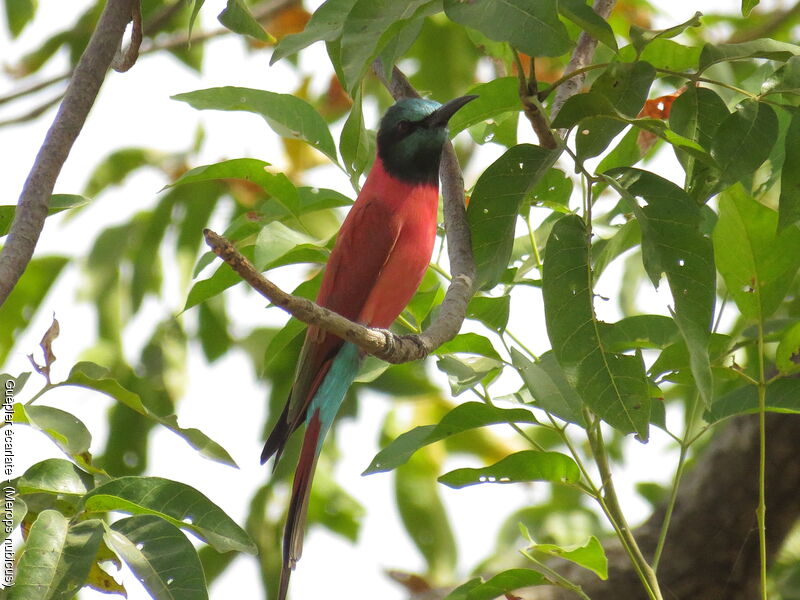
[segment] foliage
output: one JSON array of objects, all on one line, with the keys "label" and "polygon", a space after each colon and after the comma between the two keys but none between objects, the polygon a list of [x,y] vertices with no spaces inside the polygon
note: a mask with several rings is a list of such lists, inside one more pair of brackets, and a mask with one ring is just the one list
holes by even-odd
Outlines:
[{"label": "foliage", "polygon": [[[297,55],[324,40],[332,86],[322,95],[303,87],[290,95],[229,85],[174,94],[190,110],[242,111],[262,118],[284,144],[290,167],[283,173],[257,158],[243,157],[193,165],[202,140],[177,155],[140,147],[118,150],[96,166],[83,193],[53,196],[49,214],[90,210],[134,172],[155,168],[165,180],[165,188],[132,219],[99,232],[87,257],[37,256],[0,312],[0,362],[5,361],[66,264],[84,265],[84,300],[94,307],[98,334],[64,381],[49,380],[57,333],[44,338],[43,386],[31,372],[2,376],[4,389],[13,390],[13,423],[35,429],[66,455],[37,462],[6,483],[15,489],[14,524],[23,534],[13,599],[69,597],[85,585],[117,594],[125,591],[100,566],[124,561],[154,598],[206,598],[209,583],[229,565],[232,552],[256,554],[268,594],[275,593],[282,495],[291,457],[256,491],[245,531],[199,489],[157,476],[159,463],[148,459],[148,433],[161,426],[183,439],[203,458],[237,466],[224,447],[196,428],[182,427],[176,416],[188,351],[199,347],[208,363],[243,348],[269,388],[271,421],[289,388],[303,329],[294,319],[277,329],[239,326],[231,316],[231,288],[242,283],[225,264],[205,273],[215,256],[201,250],[201,232],[220,211],[229,216],[224,234],[262,271],[288,266],[313,275],[326,260],[341,210],[354,195],[308,185],[305,175],[322,161],[337,167],[356,190],[374,155],[375,133],[363,107],[386,107],[391,101],[370,71],[376,58],[385,76],[394,64],[411,65],[410,80],[439,101],[464,92],[481,96],[451,119],[461,162],[480,175],[470,182],[468,211],[479,290],[468,306],[465,331],[436,351],[436,365],[450,383],[447,393],[419,363],[393,366],[367,360],[354,395],[369,389],[397,398],[385,421],[383,446],[365,473],[393,472],[400,518],[428,565],[424,586],[450,585],[450,599],[490,599],[527,586],[556,585],[584,594],[558,572],[564,559],[605,578],[608,564],[600,540],[627,527],[587,465],[594,463],[606,481],[609,455],[629,433],[645,443],[658,427],[681,446],[678,474],[698,439],[728,417],[751,412],[798,412],[800,221],[800,49],[777,20],[770,39],[752,36],[764,22],[728,15],[736,40],[708,43],[715,16],[698,16],[660,31],[650,27],[651,5],[637,0],[603,20],[581,0],[455,1],[327,0],[311,15],[296,5],[272,14],[244,0],[230,0],[218,20],[257,51],[304,75]],[[509,516],[514,532],[484,564],[505,564],[458,585],[455,537],[436,481],[450,487],[529,482],[550,492],[549,511],[583,519],[595,500],[609,522],[604,526],[593,516],[591,534],[577,544],[543,526],[516,534],[517,514]],[[187,35],[204,4],[145,0],[141,10],[150,51],[170,52],[192,69],[203,70],[203,41],[158,47],[161,34]],[[71,26],[44,41],[13,67],[22,79],[39,74],[63,46],[75,65],[104,3],[99,0]],[[310,520],[354,540],[363,509],[329,477],[320,477],[311,500]],[[78,386],[88,398],[110,397],[109,440],[99,453],[89,428],[71,412],[43,404],[52,390]],[[434,318],[449,276],[443,257],[436,255],[424,282],[396,327],[403,332],[418,332]],[[155,322],[138,357],[125,350],[124,333],[150,297],[164,296],[169,278],[180,282],[183,297]],[[563,72],[582,31],[602,42],[585,71],[588,83],[555,114],[554,100],[574,73]],[[567,140],[552,150],[539,146],[520,115],[532,101]],[[611,268],[621,274],[618,320],[609,323],[598,317],[598,281]],[[36,15],[37,2],[12,0],[4,4],[10,35],[18,36]],[[631,538],[619,534],[650,598],[662,598],[657,580]],[[666,311],[636,301],[637,289],[659,286],[664,276],[672,299]],[[542,311],[551,348],[534,353],[538,333],[519,315]],[[6,236],[16,207],[0,205],[0,236]],[[458,453],[475,466],[446,471],[446,456]],[[294,293],[313,299],[320,279],[311,276]],[[499,424],[511,429],[525,447],[496,435]],[[684,406],[682,430],[664,416]],[[662,164],[673,155],[682,172],[666,172]],[[330,466],[338,455],[328,446],[320,459]],[[573,505],[558,505],[559,494],[574,494]],[[406,404],[413,406],[413,419],[402,421]],[[203,541],[199,554],[186,532]],[[531,290],[544,307],[528,305]],[[759,3],[744,0],[743,15]],[[524,548],[516,563],[509,551]]]}]

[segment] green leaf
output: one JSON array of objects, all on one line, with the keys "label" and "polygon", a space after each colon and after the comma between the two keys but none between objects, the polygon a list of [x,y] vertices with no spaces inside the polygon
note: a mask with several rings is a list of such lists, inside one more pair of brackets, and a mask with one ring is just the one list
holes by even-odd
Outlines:
[{"label": "green leaf", "polygon": [[93,477],[69,461],[62,459],[47,459],[31,466],[19,479],[17,485],[18,492],[23,494],[44,492],[44,493],[82,496],[91,490],[94,486]]},{"label": "green leaf", "polygon": [[36,14],[38,0],[5,0],[5,11],[9,30],[13,38],[17,37]]},{"label": "green leaf", "polygon": [[778,120],[773,108],[765,103],[752,100],[744,100],[737,108],[735,112],[727,116],[720,124],[715,133],[711,146],[711,153],[719,165],[722,182],[731,183],[751,175],[769,156],[771,149],[775,145],[778,134]]},{"label": "green leaf", "polygon": [[[233,286],[242,282],[241,278],[228,264],[221,264],[211,277],[195,282],[188,294],[183,310],[184,311],[188,310],[207,300],[220,294],[225,290]],[[238,251],[246,258],[252,262],[254,259],[254,246],[238,247]]]},{"label": "green leaf", "polygon": [[353,105],[342,130],[339,147],[345,169],[349,173],[352,184],[356,185],[362,173],[368,170],[375,155],[376,142],[374,135],[367,131],[364,123],[362,107],[362,95],[361,86],[357,86],[353,99]]},{"label": "green leaf", "polygon": [[[633,118],[641,111],[655,76],[655,69],[646,62],[639,61],[632,63],[612,63],[593,84],[591,89],[592,93],[604,96],[617,111],[626,117]],[[586,119],[581,122],[580,131],[576,139],[576,148],[579,158],[583,159],[596,156],[603,152],[611,141],[624,129],[625,123],[612,118],[599,117]]]},{"label": "green leaf", "polygon": [[448,18],[457,23],[477,30],[494,40],[508,43],[529,56],[560,56],[573,47],[567,31],[558,18],[558,2],[554,0],[509,0],[502,2],[491,0],[474,0],[470,2],[464,2],[460,0],[444,0],[444,9]]},{"label": "green leaf", "polygon": [[318,41],[333,41],[341,36],[343,27],[348,15],[355,4],[357,0],[326,0],[314,13],[302,32],[289,35],[280,40],[272,54],[270,61],[270,65],[285,57],[295,53]]},{"label": "green leaf", "polygon": [[560,546],[553,544],[533,544],[529,549],[535,551],[540,552],[567,560],[594,572],[602,581],[608,579],[608,561],[602,546],[599,541],[595,536],[591,536],[584,545]]},{"label": "green leaf", "polygon": [[101,160],[93,170],[85,187],[84,194],[92,199],[108,187],[120,184],[132,173],[143,167],[160,165],[166,157],[163,153],[148,148],[130,147],[116,150]]},{"label": "green leaf", "polygon": [[482,468],[462,468],[447,473],[438,478],[439,482],[456,489],[482,483],[508,483],[542,481],[571,484],[577,483],[580,479],[580,471],[576,463],[569,457],[560,453],[529,450],[511,454],[495,464]]},{"label": "green leaf", "polygon": [[172,96],[172,99],[186,102],[194,108],[202,110],[207,109],[233,111],[246,111],[261,115],[278,135],[291,139],[302,139],[329,157],[333,162],[337,162],[336,148],[326,123],[317,111],[304,100],[289,94],[281,94],[255,89],[235,87],[219,87],[185,93]]},{"label": "green leaf", "polygon": [[491,358],[501,362],[503,360],[487,337],[477,334],[469,332],[460,334],[448,342],[441,345],[435,352],[438,355],[443,355],[457,353],[475,354]]},{"label": "green leaf", "polygon": [[[84,197],[79,195],[67,194],[53,194],[48,207],[48,217],[66,210],[83,206],[89,203],[90,199]],[[15,215],[16,209],[16,205],[2,205],[0,208],[0,237],[7,235],[9,231]]]},{"label": "green leaf", "polygon": [[[666,274],[674,302],[674,319],[689,349],[693,374],[701,394],[707,405],[711,402],[713,383],[708,352],[708,345],[716,298],[716,278],[713,247],[710,239],[700,232],[702,218],[700,208],[685,192],[669,181],[647,171],[623,167],[607,173],[624,185],[642,231],[642,254],[644,266],[654,286],[658,286],[662,273]],[[643,198],[643,207],[638,201]]]},{"label": "green leaf", "polygon": [[592,276],[589,264],[588,234],[583,221],[576,215],[567,215],[555,223],[547,243],[545,257],[542,288],[547,326],[555,357],[565,373],[568,381],[577,389],[583,400],[593,411],[609,424],[623,432],[636,432],[640,440],[647,441],[650,413],[649,387],[641,357],[611,353],[604,347],[600,335],[600,323],[595,316],[593,308]]},{"label": "green leaf", "polygon": [[700,56],[698,74],[715,64],[720,62],[759,58],[780,61],[786,61],[796,55],[800,55],[800,46],[771,39],[757,39],[746,42],[714,45],[709,43],[704,45]]},{"label": "green leaf", "polygon": [[462,432],[472,429],[500,423],[537,423],[529,410],[520,408],[512,409],[504,409],[477,402],[466,402],[455,407],[446,414],[437,425],[419,426],[399,436],[376,455],[363,475],[389,471],[405,463],[419,448]]},{"label": "green leaf", "polygon": [[[0,542],[4,542],[23,521],[28,513],[28,509],[27,505],[21,497],[17,496],[13,498],[13,505],[11,519],[10,523],[8,520],[8,514],[4,515],[4,527],[0,531]],[[7,503],[3,509],[8,509]]]},{"label": "green leaf", "polygon": [[513,247],[515,226],[522,201],[530,190],[553,164],[560,154],[560,150],[548,150],[529,144],[522,144],[511,148],[485,170],[476,183],[467,211],[467,216],[472,234],[472,246],[477,270],[476,287],[483,289],[491,289],[499,282],[508,266]]},{"label": "green leaf", "polygon": [[226,7],[218,16],[219,22],[233,32],[248,36],[265,43],[271,43],[275,41],[273,37],[267,33],[253,16],[245,3],[241,0],[228,0]]},{"label": "green leaf", "polygon": [[612,237],[607,239],[601,239],[595,242],[592,247],[593,274],[596,281],[611,262],[628,250],[641,244],[641,230],[638,221],[632,220],[620,226]]},{"label": "green leaf", "polygon": [[785,374],[793,374],[800,371],[800,323],[796,323],[786,331],[783,335],[776,351],[776,365],[781,372]]},{"label": "green leaf", "polygon": [[759,4],[760,0],[741,0],[741,12],[743,17],[747,17],[755,6]]},{"label": "green leaf", "polygon": [[492,600],[504,596],[508,598],[516,597],[512,594],[514,590],[533,586],[550,584],[549,580],[541,573],[528,569],[516,568],[501,572],[484,582],[477,578],[470,581],[460,586],[447,595],[443,600]]},{"label": "green leaf", "polygon": [[720,195],[719,208],[719,219],[713,233],[717,267],[744,318],[762,322],[777,310],[790,288],[795,275],[800,265],[800,229],[790,226],[777,235],[778,214],[758,202],[747,194],[739,184]]},{"label": "green leaf", "polygon": [[604,343],[610,350],[618,352],[641,348],[662,349],[675,342],[680,335],[674,319],[659,315],[637,315],[628,317],[612,324],[606,324],[601,330],[601,336]]},{"label": "green leaf", "polygon": [[345,78],[343,82],[348,90],[353,90],[358,83],[371,62],[391,39],[395,37],[405,24],[420,16],[426,16],[432,14],[438,10],[437,2],[430,0],[407,0],[403,3],[392,0],[357,0],[348,14],[342,30],[341,45],[341,56],[342,70]]},{"label": "green leaf", "polygon": [[89,466],[92,457],[88,453],[91,442],[91,434],[82,421],[70,413],[53,407],[33,405],[25,406],[18,403],[14,405],[14,423],[25,423],[42,432],[55,442],[66,454],[77,459],[84,466]]},{"label": "green leaf", "polygon": [[164,519],[151,515],[139,515],[119,520],[106,528],[106,542],[125,562],[155,600],[203,600],[208,598],[204,574],[197,552],[191,543],[180,530]]},{"label": "green leaf", "polygon": [[83,587],[103,536],[103,522],[96,519],[70,524],[68,519],[55,510],[45,510],[38,515],[31,528],[17,566],[16,579],[8,594],[9,600],[70,600]]},{"label": "green leaf", "polygon": [[771,94],[790,94],[795,95],[800,94],[800,56],[794,56],[781,66],[770,76],[766,80],[761,86],[761,97]]},{"label": "green leaf", "polygon": [[[725,102],[715,92],[707,88],[689,86],[674,102],[670,111],[669,124],[674,131],[696,142],[707,151],[711,150],[713,141],[720,124],[730,115]],[[687,191],[696,202],[703,202],[711,195],[716,192],[720,176],[719,170],[697,161],[695,157],[676,147],[675,152],[686,173]]]},{"label": "green leaf", "polygon": [[614,33],[609,24],[588,5],[586,4],[585,0],[559,0],[558,5],[558,9],[560,14],[574,23],[597,40],[616,52],[618,48]]},{"label": "green leaf", "polygon": [[450,133],[454,135],[467,128],[509,112],[519,112],[521,108],[519,93],[519,80],[514,77],[497,78],[491,82],[479,84],[471,88],[467,93],[479,96],[456,112],[450,120],[448,126]]},{"label": "green leaf", "polygon": [[778,226],[781,230],[800,221],[800,111],[793,111],[790,124],[786,134],[785,143],[785,159],[782,170],[779,203],[779,213]]},{"label": "green leaf", "polygon": [[157,477],[143,477],[128,476],[115,479],[95,488],[83,498],[86,509],[93,512],[112,511],[155,515],[167,520],[177,527],[187,529],[211,545],[219,552],[236,551],[256,554],[256,548],[249,536],[215,504],[199,491],[182,483]]},{"label": "green leaf", "polygon": [[[737,389],[723,396],[714,402],[709,410],[704,414],[704,418],[707,422],[712,424],[729,417],[742,414],[750,414],[758,412],[758,391],[756,386],[746,386]],[[800,413],[800,379],[794,378],[781,378],[766,386],[766,410],[770,412],[785,413]]]},{"label": "green leaf", "polygon": [[405,528],[427,563],[431,577],[441,578],[452,577],[457,561],[457,549],[452,529],[440,494],[441,488],[437,485],[436,478],[441,469],[439,454],[428,449],[415,454],[407,464],[401,466],[396,470],[394,479],[396,504]]},{"label": "green leaf", "polygon": [[648,44],[656,39],[671,38],[683,33],[688,27],[701,27],[700,18],[703,14],[697,11],[690,19],[684,22],[666,29],[660,30],[653,30],[645,29],[636,25],[632,25],[630,31],[630,37],[635,48],[640,51]]},{"label": "green leaf", "polygon": [[467,309],[467,318],[479,321],[491,330],[499,332],[504,331],[508,322],[510,310],[510,296],[506,296],[497,297],[479,296],[475,296],[471,299]]},{"label": "green leaf", "polygon": [[191,35],[196,18],[205,1],[206,0],[189,0],[189,2],[193,2],[192,12],[191,12],[188,29],[189,37],[191,40]]},{"label": "green leaf", "polygon": [[262,228],[256,240],[254,252],[254,265],[258,270],[262,270],[298,246],[303,245],[315,246],[317,241],[309,236],[288,227],[276,220]]},{"label": "green leaf", "polygon": [[563,371],[556,361],[552,352],[545,352],[536,363],[530,361],[513,347],[511,353],[513,363],[522,378],[525,385],[539,407],[563,420],[585,426],[585,420],[581,412],[582,402],[577,392],[569,383]]},{"label": "green leaf", "polygon": [[13,348],[17,334],[27,328],[52,285],[57,279],[61,271],[69,259],[63,257],[51,256],[31,260],[24,273],[5,302],[0,308],[0,359],[0,364],[4,362]]},{"label": "green leaf", "polygon": [[136,394],[126,389],[115,379],[111,378],[107,369],[94,363],[88,362],[80,362],[74,365],[67,379],[58,383],[53,387],[68,386],[77,386],[103,393],[118,401],[134,411],[147,417],[170,429],[185,440],[204,457],[235,467],[236,464],[226,450],[199,430],[194,428],[183,428],[178,425],[177,418],[174,414],[163,416],[157,414],[143,404],[140,397]]},{"label": "green leaf", "polygon": [[501,362],[495,359],[484,357],[456,357],[452,355],[448,355],[437,361],[436,366],[442,371],[447,374],[452,393],[455,397],[467,390],[471,389],[480,383],[492,379],[499,374],[503,366]]}]

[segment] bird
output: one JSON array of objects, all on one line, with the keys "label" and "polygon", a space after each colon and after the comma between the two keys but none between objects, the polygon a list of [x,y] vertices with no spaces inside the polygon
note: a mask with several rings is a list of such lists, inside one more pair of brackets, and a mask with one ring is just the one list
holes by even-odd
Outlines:
[{"label": "bird", "polygon": [[[421,282],[430,261],[436,236],[438,208],[438,173],[443,146],[448,136],[447,123],[457,111],[478,96],[466,95],[442,104],[429,99],[403,98],[390,107],[380,121],[375,160],[357,198],[343,222],[325,268],[316,303],[351,320],[370,327],[388,328],[408,304]],[[364,353],[355,345],[314,325],[308,327],[298,361],[295,378],[289,397],[266,442],[261,457],[262,465],[274,455],[276,465],[291,434],[305,422],[305,431],[294,477],[283,537],[283,561],[279,586],[279,600],[285,600],[291,575],[301,555],[312,480],[323,441],[357,372]]]}]

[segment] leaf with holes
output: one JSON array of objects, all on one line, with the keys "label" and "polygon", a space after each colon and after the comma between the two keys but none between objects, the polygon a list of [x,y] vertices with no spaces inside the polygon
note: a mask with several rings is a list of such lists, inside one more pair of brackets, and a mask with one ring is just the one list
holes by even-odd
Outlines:
[{"label": "leaf with holes", "polygon": [[586,405],[609,424],[625,433],[636,432],[640,440],[647,441],[650,415],[650,398],[648,384],[641,355],[632,356],[609,352],[603,345],[599,330],[601,326],[594,313],[591,270],[589,263],[589,245],[587,228],[581,218],[576,215],[567,215],[555,223],[547,243],[544,262],[542,290],[548,334],[557,360],[571,385],[577,389]]},{"label": "leaf with holes", "polygon": [[119,520],[106,528],[105,538],[108,545],[122,558],[153,598],[175,600],[203,600],[208,598],[204,574],[197,552],[191,543],[182,532],[168,521],[153,515],[138,515]]},{"label": "leaf with holes", "polygon": [[450,487],[457,489],[483,483],[510,483],[540,481],[546,481],[554,483],[577,483],[580,479],[580,471],[576,463],[569,457],[561,453],[527,450],[512,454],[492,465],[482,468],[467,468],[457,469],[439,477],[438,481]]},{"label": "leaf with holes", "polygon": [[467,211],[467,216],[472,234],[472,246],[477,270],[476,286],[483,289],[490,289],[499,282],[508,266],[513,248],[514,235],[517,218],[523,200],[531,189],[553,164],[560,154],[559,150],[548,150],[529,144],[521,144],[511,148],[485,170],[476,183]]},{"label": "leaf with holes", "polygon": [[471,429],[502,423],[537,423],[532,414],[528,409],[504,409],[477,402],[466,402],[455,407],[443,417],[437,425],[419,426],[401,435],[378,453],[363,474],[365,475],[392,470],[405,463],[419,448]]},{"label": "leaf with holes", "polygon": [[237,551],[255,554],[256,548],[249,536],[215,504],[199,491],[182,483],[157,477],[144,477],[128,476],[115,479],[96,488],[85,496],[84,503],[87,511],[120,511],[135,514],[150,514],[166,519],[178,527],[188,529],[215,548],[218,552]]},{"label": "leaf with holes", "polygon": [[644,266],[654,286],[658,286],[662,273],[666,275],[674,302],[674,319],[689,349],[693,374],[699,390],[707,405],[711,402],[713,383],[708,352],[708,344],[716,300],[716,274],[711,240],[700,232],[701,218],[700,206],[674,184],[650,172],[631,168],[622,168],[608,172],[606,176],[615,179],[617,189],[626,195],[640,224],[642,235],[642,255]]},{"label": "leaf with holes", "polygon": [[30,529],[16,569],[16,580],[8,596],[9,600],[66,600],[74,597],[83,586],[86,580],[103,536],[103,522],[97,519],[86,520],[73,524],[60,512],[53,510],[45,510],[37,516]]}]

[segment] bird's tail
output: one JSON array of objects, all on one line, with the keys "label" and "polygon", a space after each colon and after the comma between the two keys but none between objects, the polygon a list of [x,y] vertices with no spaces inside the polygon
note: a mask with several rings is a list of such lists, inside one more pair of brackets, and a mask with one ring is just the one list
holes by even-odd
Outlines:
[{"label": "bird's tail", "polygon": [[358,371],[360,360],[358,348],[352,344],[346,343],[335,358],[328,373],[316,393],[309,407],[306,429],[294,478],[290,503],[284,532],[283,549],[283,561],[278,600],[285,600],[291,573],[301,556],[312,480],[324,438],[344,398]]}]

